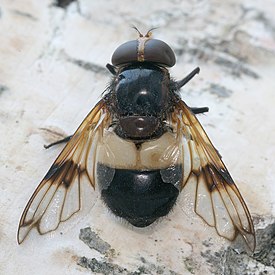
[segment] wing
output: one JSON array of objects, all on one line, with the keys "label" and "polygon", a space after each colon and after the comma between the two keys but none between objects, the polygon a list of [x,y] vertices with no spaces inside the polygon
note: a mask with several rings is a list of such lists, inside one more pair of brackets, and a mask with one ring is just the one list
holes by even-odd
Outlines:
[{"label": "wing", "polygon": [[[43,179],[34,192],[27,204],[20,219],[17,237],[18,243],[22,243],[32,229],[36,228],[41,235],[57,229],[60,223],[66,221],[74,214],[80,210],[81,206],[81,196],[84,178],[87,180],[88,184],[95,188],[95,151],[98,140],[109,118],[109,115],[102,99],[87,116],[77,130],[53,164]],[[88,156],[91,151],[91,161]]]},{"label": "wing", "polygon": [[255,248],[255,233],[253,223],[248,209],[238,189],[223,162],[218,152],[214,147],[198,120],[189,108],[182,100],[176,104],[172,119],[177,126],[177,134],[181,142],[184,160],[184,166],[183,179],[181,187],[182,189],[187,186],[190,185],[194,192],[195,199],[194,210],[207,224],[215,228],[219,235],[229,240],[234,240],[240,234],[253,252]]}]

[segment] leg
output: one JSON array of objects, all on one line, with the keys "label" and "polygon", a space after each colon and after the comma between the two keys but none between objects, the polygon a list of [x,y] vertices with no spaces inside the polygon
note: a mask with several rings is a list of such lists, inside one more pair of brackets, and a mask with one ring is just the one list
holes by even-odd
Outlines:
[{"label": "leg", "polygon": [[209,108],[207,107],[190,107],[191,111],[195,114],[197,114],[204,113],[209,111]]},{"label": "leg", "polygon": [[111,73],[111,74],[116,75],[117,74],[117,70],[116,67],[108,63],[107,62],[106,67]]},{"label": "leg", "polygon": [[47,149],[55,145],[68,142],[72,137],[72,136],[72,135],[65,138],[52,143],[47,145],[44,145],[44,148]]},{"label": "leg", "polygon": [[200,69],[198,66],[196,69],[195,69],[190,73],[183,79],[179,81],[176,82],[177,88],[180,89],[182,87],[188,82],[197,74],[199,73]]}]

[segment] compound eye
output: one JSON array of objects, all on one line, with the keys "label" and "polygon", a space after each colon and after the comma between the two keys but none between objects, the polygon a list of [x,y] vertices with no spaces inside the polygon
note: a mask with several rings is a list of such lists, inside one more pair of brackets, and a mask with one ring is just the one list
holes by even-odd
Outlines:
[{"label": "compound eye", "polygon": [[125,64],[138,61],[137,60],[137,54],[138,44],[138,40],[133,40],[122,44],[116,49],[112,56],[112,63],[114,66],[118,66],[124,64]]},{"label": "compound eye", "polygon": [[145,61],[148,61],[157,63],[170,67],[174,66],[176,61],[175,55],[173,51],[169,45],[164,42],[160,40],[154,39],[149,39],[145,45],[144,56]]}]

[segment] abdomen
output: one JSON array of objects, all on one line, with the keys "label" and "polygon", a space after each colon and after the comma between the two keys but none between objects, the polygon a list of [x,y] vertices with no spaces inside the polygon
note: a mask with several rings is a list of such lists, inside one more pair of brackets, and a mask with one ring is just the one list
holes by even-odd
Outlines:
[{"label": "abdomen", "polygon": [[180,150],[177,146],[175,135],[171,133],[166,133],[157,139],[145,142],[136,146],[134,142],[120,138],[113,132],[105,131],[101,144],[98,149],[97,156],[97,181],[101,194],[102,199],[114,214],[125,219],[133,225],[137,227],[145,227],[149,225],[159,218],[168,214],[174,205],[179,194],[179,186],[183,176],[182,167],[179,160]]}]

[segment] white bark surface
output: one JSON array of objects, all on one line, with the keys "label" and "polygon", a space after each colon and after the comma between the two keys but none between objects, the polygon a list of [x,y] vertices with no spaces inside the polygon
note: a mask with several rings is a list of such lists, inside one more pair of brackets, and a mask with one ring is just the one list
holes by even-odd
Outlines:
[{"label": "white bark surface", "polygon": [[[215,0],[171,1],[121,1],[95,1],[81,0],[70,4],[65,8],[58,7],[51,1],[24,0],[20,1],[1,0],[0,5],[0,153],[0,274],[96,274],[88,269],[97,267],[105,274],[261,274],[274,274],[274,248],[275,186],[274,182],[275,160],[275,128],[274,123],[275,83],[274,79],[275,49],[275,1],[238,0],[220,1]],[[54,233],[40,236],[34,231],[20,247],[16,242],[16,232],[21,213],[31,194],[45,174],[61,149],[62,145],[49,150],[44,150],[43,145],[72,134],[85,116],[99,99],[111,77],[104,65],[109,62],[114,49],[122,43],[137,37],[130,25],[136,25],[143,33],[153,27],[159,27],[154,33],[154,37],[165,41],[176,51],[177,63],[170,72],[177,79],[182,78],[198,65],[202,72],[182,90],[182,98],[190,106],[208,106],[211,112],[198,118],[223,157],[224,161],[236,182],[252,214],[258,237],[258,254],[254,257],[236,253],[232,248],[232,244],[217,236],[214,230],[206,226],[192,211],[192,203],[188,204],[188,198],[182,198],[171,213],[151,228],[137,230],[113,217],[98,198],[89,214],[80,213]],[[80,229],[91,227],[91,231],[82,231],[82,240],[86,235],[86,243],[79,239]],[[92,242],[89,248],[87,239]],[[97,243],[101,248],[94,248]]]}]

